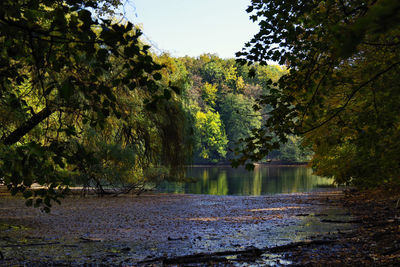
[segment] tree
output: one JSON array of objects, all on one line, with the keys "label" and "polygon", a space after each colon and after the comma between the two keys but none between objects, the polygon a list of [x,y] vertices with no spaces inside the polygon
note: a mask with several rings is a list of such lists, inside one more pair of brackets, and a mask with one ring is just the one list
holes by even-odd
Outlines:
[{"label": "tree", "polygon": [[[1,88],[0,95],[1,124],[0,129],[0,178],[6,184],[13,194],[22,192],[27,199],[27,205],[44,206],[45,211],[49,211],[51,200],[57,201],[62,196],[78,163],[71,145],[73,140],[79,139],[89,126],[99,131],[104,128],[108,118],[121,118],[124,110],[117,103],[117,96],[122,91],[138,90],[146,92],[147,106],[150,110],[155,110],[160,102],[171,97],[171,89],[160,85],[162,66],[154,62],[147,45],[143,45],[139,40],[141,32],[130,23],[116,24],[106,19],[96,19],[91,10],[97,11],[99,6],[107,7],[112,1],[72,0],[61,1],[5,0],[0,2],[0,84]],[[44,185],[44,189],[33,191],[29,189],[33,183]]]},{"label": "tree", "polygon": [[[253,129],[259,127],[262,121],[266,119],[266,115],[270,108],[268,107],[262,107],[254,100],[259,96],[268,92],[270,87],[269,80],[271,79],[275,82],[288,71],[283,67],[275,66],[264,66],[256,63],[254,66],[240,65],[233,59],[221,59],[216,56],[207,54],[195,59],[188,57],[175,59],[177,65],[183,64],[186,68],[184,72],[179,68],[173,67],[186,78],[178,80],[188,81],[185,85],[186,89],[182,96],[183,105],[188,115],[186,120],[192,124],[193,133],[188,136],[193,136],[196,144],[202,144],[201,130],[198,127],[202,124],[196,123],[196,116],[200,110],[202,114],[215,113],[221,114],[220,119],[227,135],[228,145],[228,151],[224,158],[215,154],[214,162],[226,158],[235,158],[234,151],[235,144],[241,139],[248,139],[253,133]],[[194,155],[195,163],[201,163],[205,162],[203,150],[199,149],[194,149]],[[215,83],[210,83],[210,77],[217,73],[220,78],[212,81]],[[299,151],[297,146],[301,142],[297,142],[293,144],[291,151]],[[289,153],[289,157],[293,159],[298,157]],[[258,107],[257,111],[253,111],[252,107]],[[253,71],[255,76],[251,77]],[[199,154],[203,152],[203,157]],[[181,76],[175,74],[173,76]]]},{"label": "tree", "polygon": [[219,113],[209,110],[208,112],[204,113],[199,110],[196,114],[196,130],[198,131],[197,135],[199,139],[197,142],[197,146],[198,154],[202,160],[210,161],[215,163],[222,159],[224,159],[226,155],[226,146],[228,142],[223,125],[221,121]]},{"label": "tree", "polygon": [[211,107],[215,107],[217,98],[217,92],[218,90],[216,85],[209,84],[208,82],[205,82],[202,89],[202,97],[205,103],[209,105]]},{"label": "tree", "polygon": [[287,162],[309,162],[312,154],[311,151],[306,148],[302,147],[302,138],[294,136],[288,136],[287,141],[286,143],[282,144],[278,150],[275,150],[268,154],[268,158],[271,159],[276,159],[281,160]]},{"label": "tree", "polygon": [[223,81],[224,77],[224,70],[220,63],[221,62],[216,61],[214,57],[214,60],[207,63],[201,68],[201,74],[203,78],[204,81],[213,84],[219,83]]},{"label": "tree", "polygon": [[[288,66],[289,74],[281,77],[278,83],[279,89],[270,89],[268,94],[259,99],[260,105],[269,105],[273,108],[263,128],[259,129],[252,139],[247,140],[247,148],[242,150],[242,156],[235,164],[244,164],[248,159],[258,161],[281,142],[287,141],[288,136],[293,134],[303,136],[307,144],[312,147],[315,153],[312,163],[318,174],[335,177],[337,183],[351,182],[360,186],[373,186],[388,180],[397,181],[400,175],[399,156],[396,152],[399,147],[399,89],[398,76],[400,64],[400,2],[395,0],[351,1],[265,1],[253,0],[247,11],[252,13],[251,19],[259,22],[260,30],[238,55],[240,63],[254,62],[267,65],[267,60],[273,60]],[[275,141],[272,137],[271,133],[279,138]]]},{"label": "tree", "polygon": [[[224,123],[228,140],[229,140],[228,146],[229,150],[233,151],[236,146],[239,143],[240,139],[244,139],[252,135],[252,130],[260,127],[262,118],[260,112],[256,111],[257,112],[253,111],[252,107],[255,103],[251,100],[240,94],[228,94],[225,98],[221,105],[221,118]],[[232,153],[230,153],[229,158],[233,157]]]}]

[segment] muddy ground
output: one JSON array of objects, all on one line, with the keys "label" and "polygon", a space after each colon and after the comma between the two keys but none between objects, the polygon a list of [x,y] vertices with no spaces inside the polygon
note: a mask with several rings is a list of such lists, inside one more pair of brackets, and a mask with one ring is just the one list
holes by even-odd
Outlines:
[{"label": "muddy ground", "polygon": [[328,191],[303,194],[286,194],[257,197],[194,195],[149,194],[138,196],[128,196],[99,198],[91,196],[85,198],[69,197],[63,201],[61,206],[54,206],[50,214],[41,213],[38,209],[24,207],[22,199],[11,197],[5,194],[0,197],[0,265],[9,266],[15,264],[32,266],[87,265],[152,266],[169,265],[235,265],[239,266],[254,265],[322,265],[327,263],[332,265],[396,265],[400,263],[400,238],[399,210],[393,193],[369,202],[365,200],[366,195],[357,192],[347,196],[340,191]]},{"label": "muddy ground", "polygon": [[330,198],[329,202],[333,205],[347,209],[352,215],[356,226],[352,231],[344,232],[340,232],[335,235],[325,235],[323,239],[331,241],[327,244],[314,244],[303,246],[294,247],[284,252],[285,257],[289,258],[294,262],[300,265],[311,266],[389,266],[400,266],[400,186],[388,185],[374,190],[360,191],[349,190],[336,197]]}]

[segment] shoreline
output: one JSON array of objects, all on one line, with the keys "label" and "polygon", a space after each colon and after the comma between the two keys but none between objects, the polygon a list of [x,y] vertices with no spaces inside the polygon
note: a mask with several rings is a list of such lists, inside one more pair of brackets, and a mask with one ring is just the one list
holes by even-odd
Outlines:
[{"label": "shoreline", "polygon": [[[294,167],[303,166],[307,167],[308,163],[309,162],[294,162],[276,161],[271,161],[273,162],[263,163],[254,163],[255,167],[261,166],[262,167],[266,167],[270,166],[275,167]],[[193,168],[202,167],[216,167],[231,168],[235,168],[230,165],[230,163],[218,163],[214,164],[200,164],[186,165],[183,167],[195,167]],[[244,166],[240,166],[237,168],[244,168]]]}]

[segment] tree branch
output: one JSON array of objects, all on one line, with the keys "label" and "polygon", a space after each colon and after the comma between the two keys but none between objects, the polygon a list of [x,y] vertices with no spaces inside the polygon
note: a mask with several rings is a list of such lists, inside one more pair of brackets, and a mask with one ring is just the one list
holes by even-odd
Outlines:
[{"label": "tree branch", "polygon": [[16,143],[17,142],[25,135],[29,132],[36,126],[49,116],[55,111],[49,107],[47,107],[42,110],[31,117],[29,120],[25,122],[19,127],[7,136],[3,138],[2,138],[1,142],[5,145],[11,145]]},{"label": "tree branch", "polygon": [[349,96],[344,104],[332,115],[327,119],[319,124],[307,130],[302,132],[298,132],[297,134],[305,134],[314,130],[324,125],[340,114],[341,112],[345,110],[350,101],[358,91],[368,84],[372,82],[378,78],[380,76],[389,71],[396,66],[400,64],[400,62],[396,62],[386,69],[378,73],[368,80],[363,83],[351,92],[350,96]]}]

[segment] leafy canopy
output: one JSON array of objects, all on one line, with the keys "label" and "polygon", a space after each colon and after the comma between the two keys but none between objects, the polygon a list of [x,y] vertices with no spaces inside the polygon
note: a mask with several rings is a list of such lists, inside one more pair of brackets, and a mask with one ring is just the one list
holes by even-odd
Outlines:
[{"label": "leafy canopy", "polygon": [[289,135],[300,135],[305,137],[305,144],[311,147],[315,153],[312,163],[318,174],[335,177],[338,183],[349,182],[362,186],[371,186],[387,181],[398,181],[400,171],[398,150],[400,145],[399,132],[400,118],[399,114],[400,93],[398,79],[400,67],[400,2],[396,0],[306,1],[269,1],[253,0],[247,11],[251,14],[250,18],[259,23],[260,30],[241,52],[236,53],[241,64],[254,63],[266,64],[269,59],[286,65],[289,70],[288,74],[280,78],[277,84],[278,88],[273,87],[257,101],[260,105],[272,107],[267,122],[245,142],[247,147],[241,151],[242,155],[234,164],[244,164],[248,160],[259,161],[281,142],[286,142]]},{"label": "leafy canopy", "polygon": [[[113,1],[71,0],[61,1],[33,0],[5,0],[0,3],[0,125],[0,179],[8,186],[12,193],[22,192],[27,199],[27,205],[44,206],[45,211],[49,211],[51,199],[57,201],[65,192],[71,176],[77,169],[79,162],[71,146],[74,140],[78,140],[89,127],[98,131],[104,129],[108,118],[125,119],[123,105],[119,105],[117,98],[123,92],[138,90],[148,93],[142,94],[150,110],[156,110],[159,103],[171,97],[171,88],[160,85],[162,66],[154,61],[149,51],[149,46],[143,44],[138,40],[142,33],[130,23],[117,24],[107,19],[96,18],[93,12],[109,9]],[[35,183],[46,187],[40,190],[31,190],[31,185]]]}]

